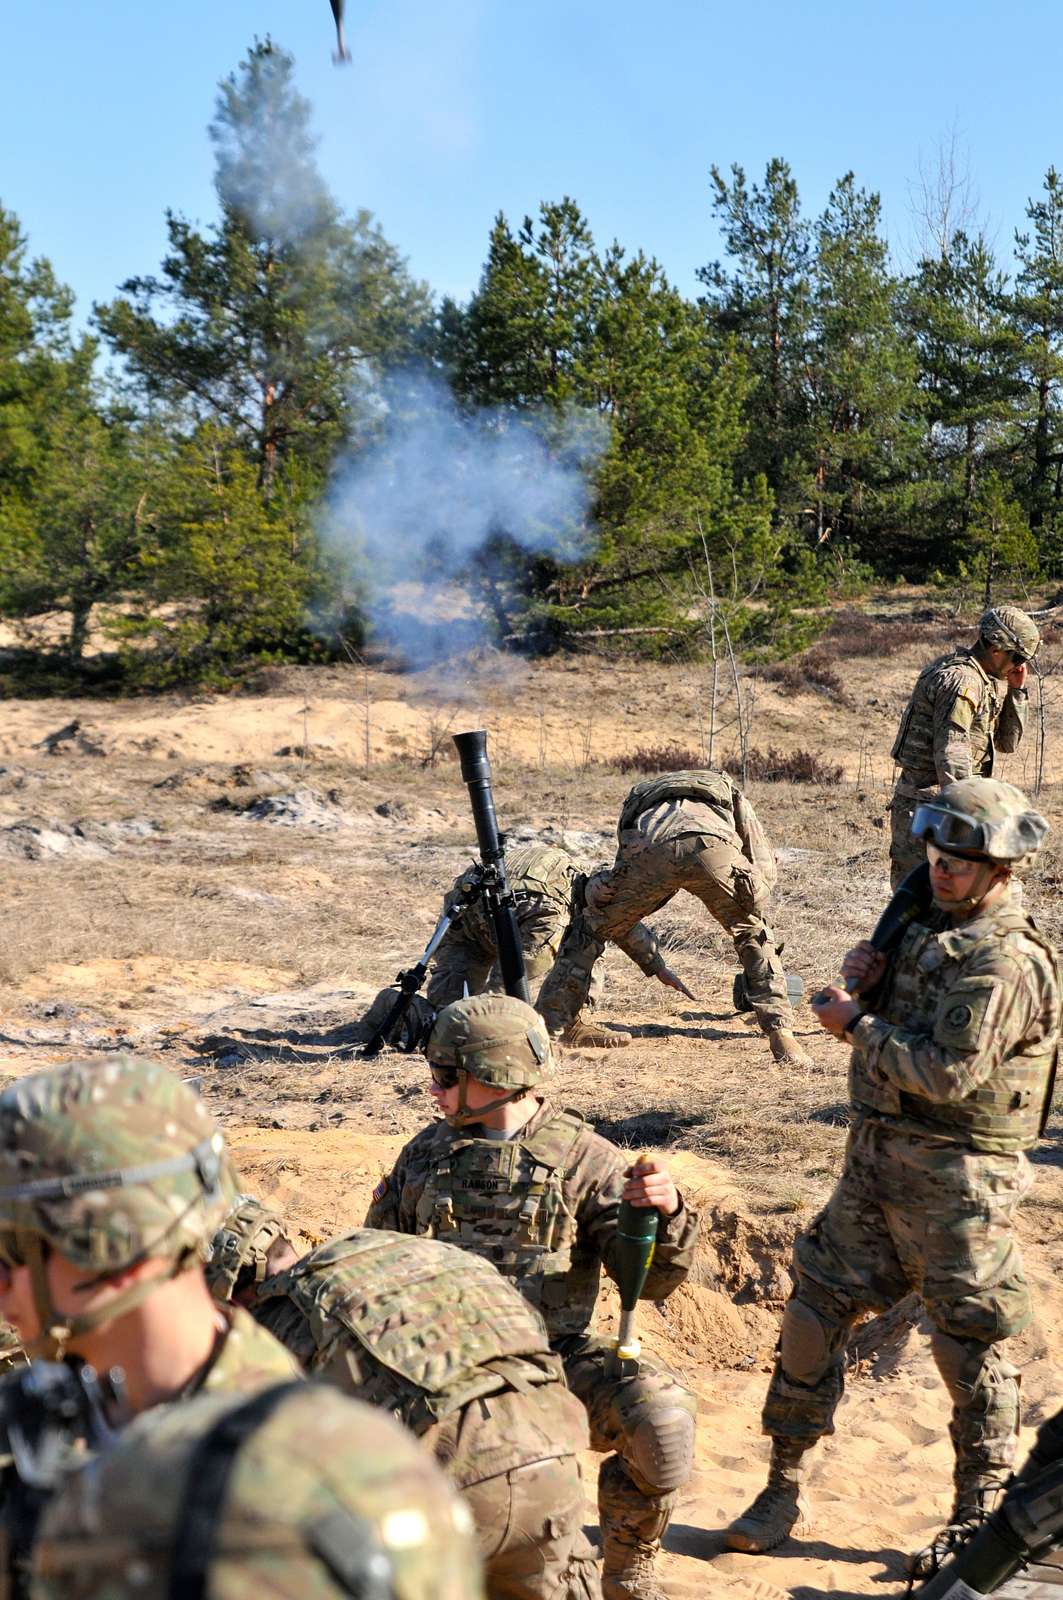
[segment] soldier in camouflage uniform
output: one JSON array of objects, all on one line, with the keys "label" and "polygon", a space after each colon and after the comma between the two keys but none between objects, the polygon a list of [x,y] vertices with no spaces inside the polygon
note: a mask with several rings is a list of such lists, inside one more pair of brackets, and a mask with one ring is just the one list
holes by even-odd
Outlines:
[{"label": "soldier in camouflage uniform", "polygon": [[561,1359],[551,1353],[541,1318],[488,1262],[437,1241],[369,1229],[317,1248],[293,1265],[270,1275],[286,1243],[283,1218],[245,1197],[215,1235],[207,1275],[218,1298],[235,1297],[298,1359],[305,1370],[398,1417],[430,1447],[469,1506],[485,1566],[488,1600],[589,1600],[601,1594],[596,1561],[582,1530],[584,1500],[577,1453],[588,1446],[586,1419],[579,1401],[566,1389]]},{"label": "soldier in camouflage uniform", "polygon": [[253,1396],[218,1394],[160,1408],[133,1422],[119,1440],[64,1483],[45,1512],[34,1549],[32,1593],[36,1600],[188,1600],[209,1594],[212,1600],[317,1600],[481,1600],[483,1592],[467,1512],[430,1459],[392,1420],[324,1386],[299,1384],[266,1387]]},{"label": "soldier in camouflage uniform", "polygon": [[[542,845],[522,845],[506,851],[506,875],[516,901],[516,913],[529,985],[537,984],[553,967],[567,927],[581,915],[587,874],[568,850]],[[501,990],[494,925],[481,898],[473,900],[458,921],[447,930],[433,958],[425,997],[415,996],[406,1025],[407,1038],[425,1037],[439,1009],[465,995]],[[565,1044],[582,1048],[609,1048],[629,1045],[631,1036],[623,1031],[595,1027],[581,1014],[599,1004],[603,982],[592,962],[578,1007],[556,1026]],[[672,988],[683,988],[661,956],[656,940],[648,928],[637,923],[614,940],[645,974]],[[384,1020],[399,991],[390,988],[379,993],[361,1025],[369,1034]],[[473,868],[458,877],[442,902],[444,913],[451,913],[473,880]]]},{"label": "soldier in camouflage uniform", "polygon": [[695,1399],[663,1364],[644,1358],[633,1375],[618,1369],[612,1344],[593,1335],[594,1314],[602,1268],[612,1277],[620,1199],[660,1211],[656,1253],[642,1294],[661,1301],[683,1281],[692,1266],[698,1225],[663,1164],[654,1160],[631,1170],[625,1154],[589,1129],[581,1117],[531,1093],[554,1069],[550,1041],[542,1018],[517,998],[492,995],[458,1001],[442,1011],[427,1046],[434,1100],[443,1117],[405,1146],[391,1174],[377,1186],[367,1226],[435,1237],[486,1258],[517,1285],[544,1318],[551,1346],[562,1358],[569,1385],[588,1410],[592,1449],[611,1453],[599,1472],[598,1497],[604,1559],[603,1592],[607,1600],[661,1600],[654,1576],[655,1554],[693,1460]]},{"label": "soldier in camouflage uniform", "polygon": [[731,1548],[761,1552],[782,1541],[806,1516],[800,1495],[803,1457],[828,1432],[842,1391],[846,1341],[854,1322],[867,1310],[883,1310],[914,1288],[933,1324],[932,1351],[951,1398],[955,1496],[949,1524],[914,1564],[919,1576],[932,1569],[945,1549],[986,1514],[1012,1469],[1019,1426],[1018,1374],[998,1348],[1031,1320],[1029,1293],[1014,1232],[1015,1211],[1032,1180],[1025,1152],[1038,1139],[1050,1096],[1060,1025],[1061,975],[1055,951],[1025,912],[1013,871],[1032,860],[1048,828],[1018,789],[998,781],[973,778],[949,785],[915,812],[914,831],[927,845],[934,903],[907,930],[890,964],[866,940],[847,954],[841,971],[860,988],[861,1001],[834,986],[812,1003],[825,1029],[851,1042],[852,1123],[842,1176],[827,1206],[794,1245],[795,1286],[784,1317],[778,1356],[762,1419],[773,1445],[768,1486],[728,1531]]},{"label": "soldier in camouflage uniform", "polygon": [[982,614],[976,644],[951,651],[923,668],[904,712],[891,754],[900,771],[891,803],[891,883],[893,887],[925,858],[923,843],[912,836],[911,825],[916,805],[932,797],[940,786],[971,776],[991,777],[996,749],[1009,754],[1017,749],[1023,736],[1026,710],[1028,666],[1040,643],[1038,631],[1030,618],[1016,607],[1000,606]]},{"label": "soldier in camouflage uniform", "polygon": [[30,1357],[79,1357],[103,1372],[116,1365],[124,1369],[128,1402],[133,1412],[192,1393],[254,1387],[298,1374],[289,1353],[240,1309],[224,1314],[210,1296],[199,1253],[233,1200],[235,1185],[225,1145],[198,1095],[157,1064],[119,1056],[64,1066],[22,1079],[0,1094],[0,1312],[16,1330]]},{"label": "soldier in camouflage uniform", "polygon": [[[774,855],[751,804],[728,776],[707,769],[663,774],[633,786],[624,803],[618,826],[618,850],[613,867],[598,869],[586,882],[583,908],[568,926],[556,963],[544,981],[537,1003],[553,1035],[561,1033],[586,1002],[592,970],[608,939],[625,946],[640,926],[639,919],[662,908],[683,888],[700,900],[731,937],[745,976],[747,995],[776,1061],[807,1066],[809,1058],[794,1036],[792,1012],[778,946],[768,921],[768,900],[777,878]],[[637,950],[627,950],[647,974],[660,976],[664,966],[655,937],[643,929]]]}]

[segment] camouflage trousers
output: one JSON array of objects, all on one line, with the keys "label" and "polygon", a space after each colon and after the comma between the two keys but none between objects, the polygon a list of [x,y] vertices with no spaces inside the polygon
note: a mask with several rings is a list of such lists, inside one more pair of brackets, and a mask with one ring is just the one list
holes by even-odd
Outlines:
[{"label": "camouflage trousers", "polygon": [[[502,990],[501,975],[498,968],[494,928],[482,904],[475,904],[467,910],[458,924],[447,931],[433,959],[426,994],[429,1003],[437,1009],[463,997],[467,985],[468,993],[473,995],[489,990]],[[568,917],[568,907],[539,894],[518,896],[517,915],[528,982],[538,982],[550,970],[558,954]]]},{"label": "camouflage trousers", "polygon": [[600,1600],[600,1579],[594,1551],[583,1531],[584,1497],[577,1452],[586,1446],[586,1424],[579,1405],[558,1381],[521,1392],[507,1391],[471,1402],[434,1425],[423,1437],[469,1506],[484,1567],[486,1600]]},{"label": "camouflage trousers", "polygon": [[938,792],[936,787],[919,788],[902,778],[896,785],[890,806],[890,886],[894,890],[906,875],[926,859],[925,843],[912,839],[910,829],[916,807],[925,799],[931,798]]},{"label": "camouflage trousers", "polygon": [[592,1450],[610,1454],[600,1469],[598,1488],[599,1517],[607,1561],[620,1545],[657,1545],[668,1523],[677,1495],[693,1468],[695,1398],[663,1363],[642,1358],[636,1375],[622,1377],[611,1372],[612,1343],[589,1336],[574,1336],[554,1346],[563,1358],[568,1386],[586,1408]]},{"label": "camouflage trousers", "polygon": [[884,1311],[912,1289],[921,1295],[932,1326],[931,1349],[953,1403],[950,1432],[956,1455],[955,1480],[958,1493],[974,1484],[1003,1483],[1013,1463],[1019,1424],[1018,1372],[997,1351],[998,1343],[1023,1329],[1031,1317],[1029,1293],[1013,1228],[1015,1211],[1032,1180],[1024,1155],[985,1155],[932,1136],[921,1137],[858,1114],[849,1138],[843,1173],[826,1207],[794,1245],[793,1268],[796,1284],[784,1316],[778,1355],[763,1414],[765,1433],[809,1443],[833,1431],[833,1417],[844,1387],[845,1348],[852,1326],[865,1311]]},{"label": "camouflage trousers", "polygon": [[610,874],[595,874],[585,909],[571,921],[555,963],[543,984],[536,1004],[553,1034],[561,1033],[590,1001],[593,968],[609,940],[623,939],[640,920],[665,906],[682,889],[697,897],[731,937],[746,978],[747,993],[762,1029],[793,1027],[793,1017],[775,936],[766,919],[767,889],[755,866],[730,843],[703,835],[691,835],[654,843],[629,834],[622,843]]}]

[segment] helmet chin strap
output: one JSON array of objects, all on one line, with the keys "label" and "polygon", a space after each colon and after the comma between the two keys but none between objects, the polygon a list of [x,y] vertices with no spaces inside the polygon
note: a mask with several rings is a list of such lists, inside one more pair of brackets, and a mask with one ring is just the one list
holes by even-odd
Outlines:
[{"label": "helmet chin strap", "polygon": [[[938,908],[952,915],[968,913],[977,908],[985,898],[992,887],[995,876],[1001,869],[1000,864],[989,860],[984,860],[978,863],[982,870],[980,877],[971,893],[962,899],[944,902],[934,897],[934,901]],[[1002,876],[1005,880],[1007,875],[1006,871]]]},{"label": "helmet chin strap", "polygon": [[[36,1235],[28,1235],[24,1249],[40,1331],[24,1348],[29,1359],[63,1360],[70,1340],[101,1328],[122,1317],[144,1301],[164,1283],[178,1276],[196,1262],[196,1252],[192,1249],[173,1261],[165,1272],[133,1284],[96,1308],[77,1315],[62,1314],[55,1308],[47,1280],[46,1255],[42,1240]],[[91,1281],[93,1285],[108,1280],[98,1278]]]},{"label": "helmet chin strap", "polygon": [[518,1087],[492,1101],[488,1105],[472,1110],[467,1105],[467,1085],[470,1074],[466,1069],[459,1068],[458,1088],[460,1092],[456,1112],[446,1115],[444,1119],[449,1126],[457,1130],[483,1120],[483,1116],[511,1102],[527,1091],[525,1086]]}]

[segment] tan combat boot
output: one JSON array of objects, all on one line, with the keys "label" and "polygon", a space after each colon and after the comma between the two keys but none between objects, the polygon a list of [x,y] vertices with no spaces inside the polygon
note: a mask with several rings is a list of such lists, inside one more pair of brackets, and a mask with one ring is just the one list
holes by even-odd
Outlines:
[{"label": "tan combat boot", "polygon": [[791,1031],[778,1027],[767,1030],[768,1043],[773,1057],[780,1064],[795,1067],[807,1067],[811,1065],[811,1058]]},{"label": "tan combat boot", "polygon": [[564,1045],[573,1048],[607,1049],[625,1047],[630,1045],[632,1037],[629,1033],[594,1026],[577,1017],[560,1036],[560,1042]]},{"label": "tan combat boot", "polygon": [[641,1541],[630,1543],[606,1539],[604,1553],[602,1579],[602,1600],[668,1600],[657,1581],[655,1566],[659,1543],[645,1543]]},{"label": "tan combat boot", "polygon": [[1007,1481],[997,1473],[982,1478],[972,1477],[969,1481],[958,1487],[954,1504],[948,1523],[938,1532],[930,1543],[911,1558],[910,1569],[913,1580],[924,1580],[933,1576],[948,1559],[972,1537],[994,1508]]},{"label": "tan combat boot", "polygon": [[800,1535],[810,1531],[810,1513],[808,1505],[800,1491],[802,1477],[801,1462],[810,1445],[790,1439],[773,1438],[768,1483],[744,1513],[730,1525],[725,1534],[725,1543],[729,1549],[750,1553],[760,1553],[773,1549],[793,1533]]}]

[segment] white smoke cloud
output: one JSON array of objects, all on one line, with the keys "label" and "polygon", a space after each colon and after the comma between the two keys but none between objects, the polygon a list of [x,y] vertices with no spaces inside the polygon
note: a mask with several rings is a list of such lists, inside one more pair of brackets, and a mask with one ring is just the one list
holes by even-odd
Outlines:
[{"label": "white smoke cloud", "polygon": [[444,381],[425,372],[392,375],[373,393],[362,448],[338,462],[325,503],[320,530],[327,545],[341,556],[349,573],[368,593],[368,610],[377,630],[419,666],[492,637],[484,619],[431,628],[396,607],[388,590],[417,579],[441,599],[473,569],[483,575],[503,608],[512,590],[513,557],[547,555],[564,562],[587,556],[594,542],[589,520],[593,473],[608,440],[607,424],[596,413],[576,410],[564,416],[495,410],[462,411]]}]

